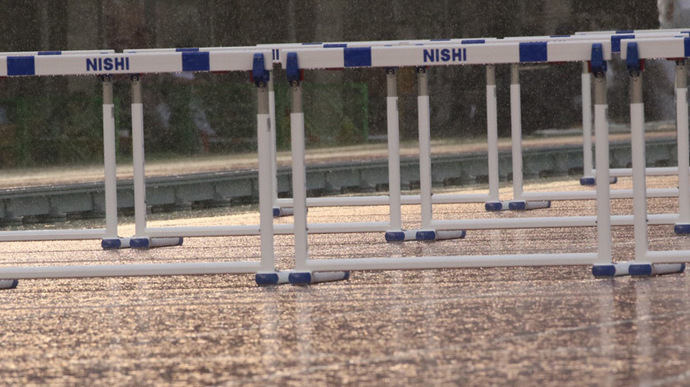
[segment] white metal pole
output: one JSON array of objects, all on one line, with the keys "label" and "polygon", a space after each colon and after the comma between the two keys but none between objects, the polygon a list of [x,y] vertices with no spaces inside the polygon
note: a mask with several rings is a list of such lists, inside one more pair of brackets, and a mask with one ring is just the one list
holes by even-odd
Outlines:
[{"label": "white metal pole", "polygon": [[278,197],[277,174],[277,130],[275,108],[274,74],[271,71],[269,74],[270,78],[268,84],[268,108],[270,120],[270,127],[272,132],[270,148],[271,156],[271,168],[270,170],[272,182],[272,203],[273,207],[279,207],[277,203]]},{"label": "white metal pole", "polygon": [[510,103],[511,111],[511,129],[512,151],[513,194],[513,200],[517,201],[522,200],[523,186],[523,165],[521,143],[522,132],[521,117],[521,102],[519,76],[519,65],[512,63],[511,68]]},{"label": "white metal pole", "polygon": [[267,85],[263,83],[259,83],[257,89],[257,132],[258,154],[258,168],[260,228],[261,262],[262,270],[267,271],[275,271],[274,245],[273,208],[274,202],[274,195],[275,191],[273,181],[273,177],[275,177],[275,171],[273,162],[275,154],[272,151],[272,138],[275,138],[269,110],[269,94]]},{"label": "white metal pole", "polygon": [[387,127],[389,190],[390,226],[393,230],[402,230],[401,198],[401,183],[400,160],[399,129],[399,117],[397,87],[397,78],[396,69],[390,68],[386,70],[387,78]]},{"label": "white metal pole", "polygon": [[690,153],[689,146],[690,140],[688,124],[687,80],[687,70],[684,60],[677,62],[676,75],[677,141],[678,168],[679,202],[679,224],[690,224],[690,177],[688,171],[690,167]]},{"label": "white metal pole", "polygon": [[140,237],[144,237],[146,228],[146,207],[145,174],[144,136],[143,107],[140,75],[134,75],[131,77],[132,95],[131,113],[132,115],[132,133],[133,155],[133,173],[134,195],[135,227],[135,236]]},{"label": "white metal pole", "polygon": [[489,201],[494,201],[498,202],[500,200],[499,193],[499,160],[498,137],[497,108],[497,99],[496,86],[495,65],[488,65],[486,69],[487,72],[486,77],[487,82],[486,89],[487,113],[487,132],[488,154],[488,170],[489,192]]},{"label": "white metal pole", "polygon": [[295,271],[307,271],[308,251],[307,217],[306,194],[305,142],[304,125],[304,116],[302,102],[302,88],[299,82],[293,82],[291,86],[292,90],[292,111],[290,116],[291,128],[292,175],[293,206],[294,212],[293,222],[294,220]]},{"label": "white metal pole", "polygon": [[106,230],[104,238],[118,238],[117,197],[116,156],[115,120],[114,115],[113,91],[112,76],[102,76],[103,92],[103,136],[104,158],[104,180],[105,202],[105,210]]},{"label": "white metal pole", "polygon": [[583,62],[581,80],[582,106],[583,149],[583,173],[586,178],[594,175],[593,167],[592,134],[592,110],[591,77],[588,62]]},{"label": "white metal pole", "polygon": [[428,80],[425,67],[417,67],[418,93],[418,120],[420,183],[421,207],[421,228],[424,229],[430,228],[432,217],[432,203],[431,199],[432,193],[431,162],[430,127],[430,113],[428,87]]},{"label": "white metal pole", "polygon": [[[594,120],[596,144],[596,163],[599,168],[597,168],[595,179],[600,182],[609,182],[609,156],[608,115],[606,76],[603,72],[595,73],[594,84],[595,93],[594,108]],[[597,219],[597,263],[604,264],[610,264],[612,260],[611,209],[610,196],[610,184],[596,184],[596,191]]]},{"label": "white metal pole", "polygon": [[[646,191],[646,167],[644,121],[644,107],[642,91],[642,76],[641,71],[632,71],[630,79],[630,105],[631,145],[633,178],[633,204],[635,255],[635,259],[644,259],[648,249]],[[603,167],[598,165],[597,171]]]}]

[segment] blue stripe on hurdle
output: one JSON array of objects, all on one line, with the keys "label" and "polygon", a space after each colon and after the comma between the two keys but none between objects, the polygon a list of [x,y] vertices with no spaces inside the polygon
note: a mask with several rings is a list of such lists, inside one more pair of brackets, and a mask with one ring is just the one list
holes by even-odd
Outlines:
[{"label": "blue stripe on hurdle", "polygon": [[629,34],[627,35],[615,35],[611,36],[611,48],[612,52],[620,52],[621,50],[621,45],[620,41],[623,39],[632,39],[636,38],[634,34]]},{"label": "blue stripe on hurdle", "polygon": [[486,42],[485,39],[468,39],[464,40],[461,40],[461,44],[483,44]]},{"label": "blue stripe on hurdle", "polygon": [[210,57],[209,52],[182,52],[182,71],[210,71]]},{"label": "blue stripe on hurdle", "polygon": [[351,47],[349,48],[344,48],[344,67],[369,67],[372,65],[371,52],[371,47]]},{"label": "blue stripe on hurdle", "polygon": [[690,37],[685,37],[684,40],[684,56],[686,57],[690,56]]},{"label": "blue stripe on hurdle", "polygon": [[519,46],[520,62],[547,62],[547,42],[526,42],[524,43],[520,43]]},{"label": "blue stripe on hurdle", "polygon": [[323,45],[323,48],[346,48],[347,46],[347,44],[343,43],[328,43]]},{"label": "blue stripe on hurdle", "polygon": [[60,51],[40,51],[36,54],[41,55],[60,55],[63,53]]},{"label": "blue stripe on hurdle", "polygon": [[176,48],[175,51],[178,52],[198,52],[199,50],[199,48],[189,47],[187,48]]},{"label": "blue stripe on hurdle", "polygon": [[35,61],[33,56],[8,56],[7,59],[7,72],[8,76],[18,76],[35,75]]}]

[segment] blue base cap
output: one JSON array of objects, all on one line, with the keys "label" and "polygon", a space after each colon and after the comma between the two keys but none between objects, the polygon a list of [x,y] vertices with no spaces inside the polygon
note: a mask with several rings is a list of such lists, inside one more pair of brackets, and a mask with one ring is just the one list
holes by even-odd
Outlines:
[{"label": "blue base cap", "polygon": [[273,208],[273,217],[279,217],[281,216],[281,212],[280,208]]},{"label": "blue base cap", "polygon": [[674,231],[676,234],[681,235],[690,234],[690,224],[678,224],[674,226]]},{"label": "blue base cap", "polygon": [[[596,184],[596,179],[593,177],[584,177],[580,179],[580,184],[584,186],[595,186]],[[609,183],[611,184],[615,184],[618,182],[618,178],[614,176],[609,178]]]},{"label": "blue base cap", "polygon": [[120,248],[122,243],[120,239],[118,238],[116,239],[103,239],[101,243],[102,248],[105,250],[118,249]]},{"label": "blue base cap", "polygon": [[686,264],[684,263],[682,263],[680,268],[678,272],[679,273],[684,273],[686,266]]},{"label": "blue base cap", "polygon": [[298,285],[302,285],[309,284],[312,282],[312,276],[310,272],[293,272],[288,275],[288,280],[290,284]]},{"label": "blue base cap", "polygon": [[584,177],[580,178],[580,184],[583,186],[592,186],[596,185],[596,181],[594,177]]},{"label": "blue base cap", "polygon": [[592,267],[592,274],[596,277],[614,277],[616,273],[616,269],[614,265],[596,265]]},{"label": "blue base cap", "polygon": [[509,205],[509,209],[512,210],[525,210],[526,208],[526,202],[522,201],[517,201],[515,202],[510,202]]},{"label": "blue base cap", "polygon": [[485,206],[486,211],[501,211],[503,208],[503,204],[500,202],[487,202],[486,201]]},{"label": "blue base cap", "polygon": [[132,238],[130,241],[130,247],[133,248],[149,248],[149,244],[150,242],[148,238]]},{"label": "blue base cap", "polygon": [[388,242],[395,242],[404,241],[405,239],[405,233],[402,231],[389,231],[385,233],[385,240]]},{"label": "blue base cap", "polygon": [[417,231],[416,234],[416,240],[421,241],[432,241],[436,239],[436,232],[431,230],[429,231]]},{"label": "blue base cap", "polygon": [[[11,279],[11,283],[8,286],[0,288],[1,289],[15,289],[18,285],[19,281],[16,279],[12,280]],[[2,280],[5,281],[10,281],[8,280]]]},{"label": "blue base cap", "polygon": [[258,286],[259,285],[274,285],[278,283],[279,279],[279,277],[277,273],[257,273],[255,276],[255,280]]},{"label": "blue base cap", "polygon": [[343,280],[348,281],[350,278],[350,272],[348,271],[346,272],[345,272]]},{"label": "blue base cap", "polygon": [[631,264],[629,268],[629,274],[632,276],[648,276],[652,275],[652,265],[650,264]]}]

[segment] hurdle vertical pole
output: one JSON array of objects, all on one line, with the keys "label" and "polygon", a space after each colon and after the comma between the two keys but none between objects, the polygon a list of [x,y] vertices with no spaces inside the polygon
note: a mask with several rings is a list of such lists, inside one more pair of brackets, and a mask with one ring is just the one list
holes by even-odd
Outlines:
[{"label": "hurdle vertical pole", "polygon": [[[644,257],[648,249],[646,191],[646,166],[644,120],[644,109],[642,85],[642,71],[637,54],[636,43],[629,43],[626,61],[630,77],[630,115],[631,137],[631,150],[633,174],[633,219],[635,250],[636,259]],[[634,53],[631,47],[635,47]]]},{"label": "hurdle vertical pole", "polygon": [[687,86],[687,70],[684,59],[676,62],[675,82],[676,88],[676,98],[677,140],[678,172],[679,199],[679,219],[673,230],[678,234],[686,234],[690,233],[690,162],[688,117]]},{"label": "hurdle vertical pole", "polygon": [[[603,167],[609,165],[609,138],[607,92],[606,79],[607,64],[603,57],[603,48],[601,44],[592,44],[591,70],[594,77],[594,120],[595,142],[595,161],[597,166],[595,179],[602,181],[608,181],[610,172],[608,167]],[[609,277],[628,274],[629,263],[613,264],[612,259],[611,207],[610,198],[610,186],[606,184],[596,184],[597,225],[597,260],[592,269],[593,275],[597,277]]]},{"label": "hurdle vertical pole", "polygon": [[588,62],[584,61],[582,65],[581,83],[582,103],[582,118],[583,140],[583,177],[581,180],[581,185],[590,185],[594,184],[595,179],[593,179],[594,171],[593,163],[592,140],[592,97],[591,88],[592,82]]},{"label": "hurdle vertical pole", "polygon": [[397,71],[394,67],[386,69],[387,87],[387,127],[389,190],[390,226],[391,230],[402,230],[401,197],[401,182],[400,159],[399,132],[399,116],[397,86]]},{"label": "hurdle vertical pole", "polygon": [[522,138],[521,105],[521,90],[519,80],[519,64],[511,64],[510,104],[511,112],[512,165],[513,187],[513,201],[523,201],[523,166],[521,142]]},{"label": "hurdle vertical pole", "polygon": [[109,75],[100,77],[102,82],[103,90],[103,136],[104,158],[104,190],[106,230],[104,239],[114,240],[118,238],[117,196],[116,157],[115,122],[114,116],[113,78]]},{"label": "hurdle vertical pole", "polygon": [[255,277],[256,283],[260,285],[285,283],[289,280],[286,273],[276,272],[275,265],[274,242],[274,227],[273,222],[275,198],[275,153],[274,142],[275,136],[273,123],[271,119],[269,90],[270,86],[271,72],[265,70],[265,59],[263,54],[255,53],[253,60],[252,77],[257,89],[257,141],[260,226],[260,268]]},{"label": "hurdle vertical pole", "polygon": [[500,178],[499,171],[498,127],[497,118],[497,99],[496,86],[495,65],[487,65],[486,70],[486,92],[487,114],[487,131],[488,161],[489,200],[485,205],[486,211],[494,211],[507,210],[509,205],[500,201],[499,190],[499,182]]},{"label": "hurdle vertical pole", "polygon": [[431,198],[432,194],[431,159],[430,130],[430,112],[428,88],[428,79],[425,67],[419,67],[416,69],[418,88],[418,96],[417,100],[418,110],[419,161],[420,171],[420,195],[421,217],[421,230],[431,229],[432,215],[432,202]]},{"label": "hurdle vertical pole", "polygon": [[289,78],[292,100],[292,107],[290,116],[291,134],[292,172],[292,183],[294,219],[295,271],[307,272],[308,248],[307,219],[306,188],[305,145],[305,137],[304,116],[302,100],[302,89],[299,69],[297,63],[297,55],[290,56],[295,53],[289,53],[288,61],[293,60],[294,66],[297,70],[297,74]]},{"label": "hurdle vertical pole", "polygon": [[135,227],[135,238],[144,238],[146,227],[146,202],[145,171],[144,138],[143,105],[140,75],[131,75],[131,92],[132,96],[131,109],[132,122],[133,170],[134,205]]}]

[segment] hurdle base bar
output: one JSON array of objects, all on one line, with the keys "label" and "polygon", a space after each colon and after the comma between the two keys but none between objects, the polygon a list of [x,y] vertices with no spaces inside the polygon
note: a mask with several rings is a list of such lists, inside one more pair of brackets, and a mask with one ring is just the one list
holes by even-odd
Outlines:
[{"label": "hurdle base bar", "polygon": [[463,239],[467,233],[463,230],[418,230],[416,233],[416,241],[432,241],[454,239]]},{"label": "hurdle base bar", "polygon": [[619,276],[629,275],[629,268],[632,263],[633,262],[628,261],[616,263],[608,264],[595,264],[592,268],[592,273],[594,277],[599,278],[603,278]]},{"label": "hurdle base bar", "polygon": [[101,242],[101,246],[103,250],[113,250],[125,248],[130,248],[130,238],[116,237],[118,238],[104,238]]},{"label": "hurdle base bar", "polygon": [[18,285],[18,280],[14,279],[15,280],[0,280],[0,290],[5,289],[13,289],[17,287]]},{"label": "hurdle base bar", "polygon": [[485,207],[486,211],[490,212],[494,212],[507,210],[511,209],[509,208],[510,202],[508,201],[490,201],[485,203]]},{"label": "hurdle base bar", "polygon": [[690,234],[690,224],[676,224],[674,227],[674,232],[678,235],[685,235]]},{"label": "hurdle base bar", "polygon": [[423,230],[411,230],[391,231],[387,231],[385,235],[386,241],[391,242],[418,241],[432,241],[454,239],[463,239],[466,234],[465,230],[440,230],[427,229]]},{"label": "hurdle base bar", "polygon": [[685,263],[668,263],[664,264],[662,263],[658,264],[644,263],[637,263],[635,264],[631,264],[629,268],[629,274],[632,276],[648,276],[670,274],[683,273],[685,269]]},{"label": "hurdle base bar", "polygon": [[286,216],[290,216],[294,215],[294,209],[290,207],[274,207],[273,210],[273,217],[276,218]]},{"label": "hurdle base bar", "polygon": [[138,237],[134,237],[130,239],[129,247],[136,249],[144,249],[160,247],[177,246],[182,245],[183,241],[183,238],[179,237],[160,238]]},{"label": "hurdle base bar", "polygon": [[349,280],[350,275],[349,271],[325,272],[297,271],[293,271],[289,273],[288,278],[289,283],[295,285],[306,285],[324,282],[345,281]]},{"label": "hurdle base bar", "polygon": [[626,261],[617,263],[604,265],[594,265],[592,269],[593,275],[598,278],[602,278],[628,275],[635,276],[647,276],[668,274],[683,273],[685,269],[685,263],[669,263],[665,264],[637,263],[630,261]]},{"label": "hurdle base bar", "polygon": [[275,272],[261,272],[255,274],[255,280],[257,285],[261,286],[276,285],[285,284],[289,282],[288,279],[289,271],[277,271]]},{"label": "hurdle base bar", "polygon": [[[583,186],[595,186],[596,184],[596,178],[594,177],[586,177],[588,176],[580,178],[580,184]],[[611,184],[615,184],[618,182],[618,178],[612,175],[609,179],[609,183]]]},{"label": "hurdle base bar", "polygon": [[394,230],[390,231],[386,231],[385,236],[385,240],[388,242],[396,242],[411,241],[415,241],[417,232],[416,230]]},{"label": "hurdle base bar", "polygon": [[509,201],[509,209],[511,210],[520,211],[537,209],[550,208],[551,206],[551,201],[528,201],[521,200],[517,201]]}]

